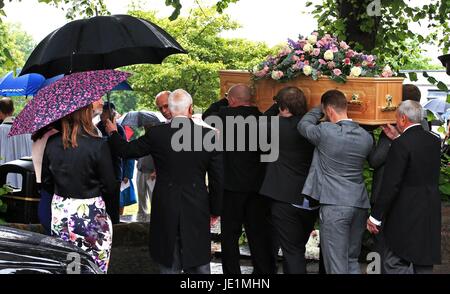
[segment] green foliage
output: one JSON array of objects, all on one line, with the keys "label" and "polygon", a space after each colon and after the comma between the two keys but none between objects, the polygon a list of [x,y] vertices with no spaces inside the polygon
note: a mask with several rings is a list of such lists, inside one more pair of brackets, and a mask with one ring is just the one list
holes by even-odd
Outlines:
[{"label": "green foliage", "polygon": [[[11,190],[9,187],[5,186],[2,186],[4,187],[0,187],[0,213],[5,213],[7,209],[7,204],[2,201],[1,196],[6,194],[12,191]],[[4,222],[4,220],[0,218],[0,224],[3,224]]]},{"label": "green foliage", "polygon": [[30,35],[24,31],[20,25],[21,24],[10,24],[9,26],[10,36],[12,37],[13,41],[17,47],[17,48],[24,56],[24,62],[29,57],[31,53],[34,49],[36,45],[31,35]]},{"label": "green foliage", "polygon": [[137,65],[126,68],[135,74],[130,78],[130,82],[139,99],[138,108],[154,109],[154,96],[161,91],[182,88],[189,92],[193,97],[195,106],[204,109],[217,99],[219,94],[219,80],[218,71],[225,69],[248,69],[271,52],[265,44],[252,42],[240,39],[227,39],[220,36],[223,31],[238,29],[239,24],[231,20],[228,15],[219,15],[213,8],[203,9],[193,9],[188,17],[180,17],[173,21],[157,18],[154,12],[132,11],[132,15],[146,19],[160,26],[170,34],[187,50],[189,54],[179,54],[167,57],[162,65]]},{"label": "green foliage", "polygon": [[441,193],[443,201],[450,201],[450,166],[449,161],[450,163],[450,158],[448,155],[444,154],[444,159],[442,160],[440,177],[439,182],[439,189]]},{"label": "green foliage", "polygon": [[[379,57],[378,63],[389,64],[395,70],[419,67],[430,70],[429,61],[423,57],[420,45],[433,43],[439,45],[446,53],[450,44],[448,32],[450,5],[449,1],[433,1],[433,3],[414,7],[410,6],[410,1],[398,0],[381,1],[381,10],[379,16],[369,16],[367,12],[368,5],[374,1],[370,0],[345,0],[341,1],[331,0],[323,0],[321,4],[314,6],[312,13],[318,21],[319,31],[323,33],[332,33],[354,45],[362,48],[366,51]],[[409,24],[422,21],[428,21],[429,34],[423,35],[413,33],[409,28]]]},{"label": "green foliage", "polygon": [[99,15],[108,15],[110,14],[106,7],[103,0],[39,0],[39,2],[50,4],[60,8],[66,11],[66,19],[72,20],[82,18],[87,18]]},{"label": "green foliage", "polygon": [[[174,10],[172,14],[168,19],[173,20],[177,19],[181,11],[182,7],[180,0],[166,0],[165,3],[167,6],[171,6],[175,9]],[[240,0],[218,0],[215,6],[217,11],[217,12],[221,13],[227,8],[229,4],[238,2]],[[198,5],[199,3],[200,2],[196,1]]]},{"label": "green foliage", "polygon": [[[12,31],[9,25],[2,22],[0,22],[0,75],[5,74],[7,71],[15,69],[24,63],[25,59],[24,53],[21,50],[28,44],[20,44],[21,39],[19,39],[27,34],[20,32],[21,36],[17,32]],[[24,47],[20,47],[23,45]]]}]

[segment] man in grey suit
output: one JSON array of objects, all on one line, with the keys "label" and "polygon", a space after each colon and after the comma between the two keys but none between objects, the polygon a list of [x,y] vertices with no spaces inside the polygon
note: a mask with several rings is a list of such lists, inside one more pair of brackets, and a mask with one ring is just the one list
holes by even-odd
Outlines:
[{"label": "man in grey suit", "polygon": [[[368,209],[370,205],[363,178],[363,169],[364,163],[371,150],[373,142],[372,136],[347,116],[347,101],[345,95],[341,92],[334,89],[323,94],[321,101],[321,107],[314,108],[304,116],[298,125],[299,132],[316,146],[311,167],[303,189],[303,194],[310,196],[320,202],[320,236],[326,272],[330,274],[357,274],[361,272],[358,262]],[[326,122],[318,123],[324,114]]]}]

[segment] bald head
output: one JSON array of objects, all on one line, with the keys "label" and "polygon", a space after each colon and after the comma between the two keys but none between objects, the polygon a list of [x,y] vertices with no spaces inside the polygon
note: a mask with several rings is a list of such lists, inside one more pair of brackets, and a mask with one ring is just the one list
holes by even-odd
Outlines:
[{"label": "bald head", "polygon": [[238,84],[231,87],[228,92],[228,97],[227,97],[230,103],[229,103],[231,107],[234,107],[246,105],[250,105],[252,100],[252,92],[250,87],[244,84]]},{"label": "bald head", "polygon": [[191,117],[192,115],[192,107],[193,101],[191,96],[189,93],[182,89],[177,89],[170,94],[168,98],[168,103],[169,109],[172,115],[172,118],[176,116],[184,116]]},{"label": "bald head", "polygon": [[170,91],[163,91],[159,93],[158,93],[155,98],[155,103],[158,109],[165,118],[169,120],[172,118],[172,115],[169,110],[168,103],[168,98],[171,93]]}]

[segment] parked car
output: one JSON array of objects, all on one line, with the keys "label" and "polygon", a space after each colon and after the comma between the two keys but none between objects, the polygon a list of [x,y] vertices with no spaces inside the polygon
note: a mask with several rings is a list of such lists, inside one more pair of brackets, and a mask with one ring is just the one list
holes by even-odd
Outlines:
[{"label": "parked car", "polygon": [[64,274],[69,273],[92,274],[97,274],[102,273],[89,255],[79,248],[65,241],[52,237],[32,232],[17,229],[4,226],[0,226],[0,274],[19,274],[23,273],[28,274],[34,273],[51,274]]}]

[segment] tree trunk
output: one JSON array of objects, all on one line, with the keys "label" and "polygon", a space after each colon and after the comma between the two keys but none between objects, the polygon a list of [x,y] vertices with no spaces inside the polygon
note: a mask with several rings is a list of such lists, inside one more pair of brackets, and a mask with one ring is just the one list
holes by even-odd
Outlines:
[{"label": "tree trunk", "polygon": [[346,35],[348,42],[356,42],[363,46],[364,51],[370,51],[374,49],[376,45],[377,29],[381,20],[381,17],[373,16],[375,20],[375,24],[371,32],[366,32],[362,31],[360,27],[361,23],[361,19],[357,19],[362,15],[367,14],[367,7],[373,1],[363,1],[341,0],[336,0],[339,12],[340,19],[341,18],[347,19],[346,28]]}]

